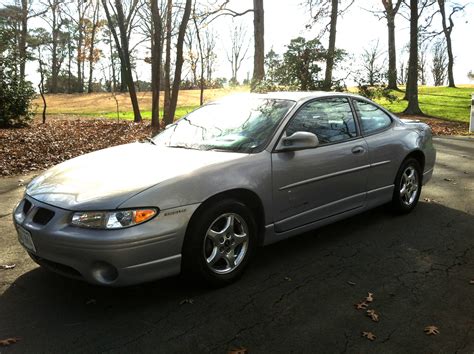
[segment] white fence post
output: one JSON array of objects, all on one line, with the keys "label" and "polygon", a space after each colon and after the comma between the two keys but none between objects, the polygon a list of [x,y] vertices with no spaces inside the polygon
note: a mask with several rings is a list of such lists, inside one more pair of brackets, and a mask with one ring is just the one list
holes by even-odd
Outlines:
[{"label": "white fence post", "polygon": [[471,108],[470,125],[469,130],[471,133],[474,132],[474,92],[471,97]]}]

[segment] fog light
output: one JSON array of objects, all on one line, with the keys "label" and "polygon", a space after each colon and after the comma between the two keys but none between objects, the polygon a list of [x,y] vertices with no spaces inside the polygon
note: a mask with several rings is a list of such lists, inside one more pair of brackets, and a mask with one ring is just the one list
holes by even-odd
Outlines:
[{"label": "fog light", "polygon": [[118,272],[116,268],[112,265],[109,264],[105,262],[95,262],[92,267],[92,275],[94,279],[100,283],[107,284],[113,283],[118,277]]}]

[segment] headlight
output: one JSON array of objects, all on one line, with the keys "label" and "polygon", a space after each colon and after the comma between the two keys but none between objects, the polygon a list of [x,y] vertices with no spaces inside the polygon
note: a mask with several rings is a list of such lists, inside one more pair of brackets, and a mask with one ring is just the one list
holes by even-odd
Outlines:
[{"label": "headlight", "polygon": [[98,229],[117,229],[124,228],[140,224],[149,220],[158,214],[158,210],[151,208],[149,209],[121,210],[113,211],[97,211],[77,212],[73,214],[71,222],[72,225],[80,227]]}]

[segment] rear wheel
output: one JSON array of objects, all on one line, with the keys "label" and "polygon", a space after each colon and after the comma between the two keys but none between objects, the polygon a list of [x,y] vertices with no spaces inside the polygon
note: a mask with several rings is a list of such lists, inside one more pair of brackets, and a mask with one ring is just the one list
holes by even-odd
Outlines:
[{"label": "rear wheel", "polygon": [[188,229],[183,248],[183,267],[184,275],[193,280],[203,280],[215,286],[222,286],[233,282],[240,276],[256,248],[256,223],[251,211],[242,203],[236,200],[227,199],[218,202],[201,211],[192,221]]},{"label": "rear wheel", "polygon": [[392,200],[392,205],[395,211],[399,213],[409,213],[414,209],[418,202],[422,187],[422,174],[419,162],[413,158],[409,158],[403,162],[397,174],[395,182],[395,187]]}]

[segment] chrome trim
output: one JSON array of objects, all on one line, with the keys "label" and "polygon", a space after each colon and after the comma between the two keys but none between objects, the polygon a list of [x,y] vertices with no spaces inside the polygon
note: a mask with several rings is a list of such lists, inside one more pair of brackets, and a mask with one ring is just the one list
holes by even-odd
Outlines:
[{"label": "chrome trim", "polygon": [[391,162],[391,160],[385,160],[387,161],[382,161],[374,163],[370,165],[371,169],[373,167],[376,167],[387,164]]},{"label": "chrome trim", "polygon": [[280,191],[299,186],[311,183],[329,178],[346,174],[369,168],[370,168],[370,165],[365,165],[363,166],[362,166],[350,169],[332,173],[317,177],[316,177],[298,182],[288,185],[279,188]]},{"label": "chrome trim", "polygon": [[368,195],[374,193],[389,189],[391,189],[395,186],[393,184],[391,185],[382,187],[374,189],[371,190],[367,192]]},{"label": "chrome trim", "polygon": [[432,168],[428,170],[424,172],[423,171],[423,176],[430,173],[434,171],[434,168]]},{"label": "chrome trim", "polygon": [[321,176],[316,177],[298,182],[287,185],[280,188],[279,189],[280,191],[307,184],[334,177],[354,172],[370,168],[376,167],[387,164],[391,162],[390,160],[386,160],[386,161],[377,162],[372,164],[365,165],[358,167],[350,169],[332,173]]},{"label": "chrome trim", "polygon": [[153,265],[165,262],[181,259],[181,254],[179,254],[177,255],[171,256],[169,257],[151,261],[146,263],[139,264],[126,267],[123,269],[129,269],[140,268],[140,267]]}]

